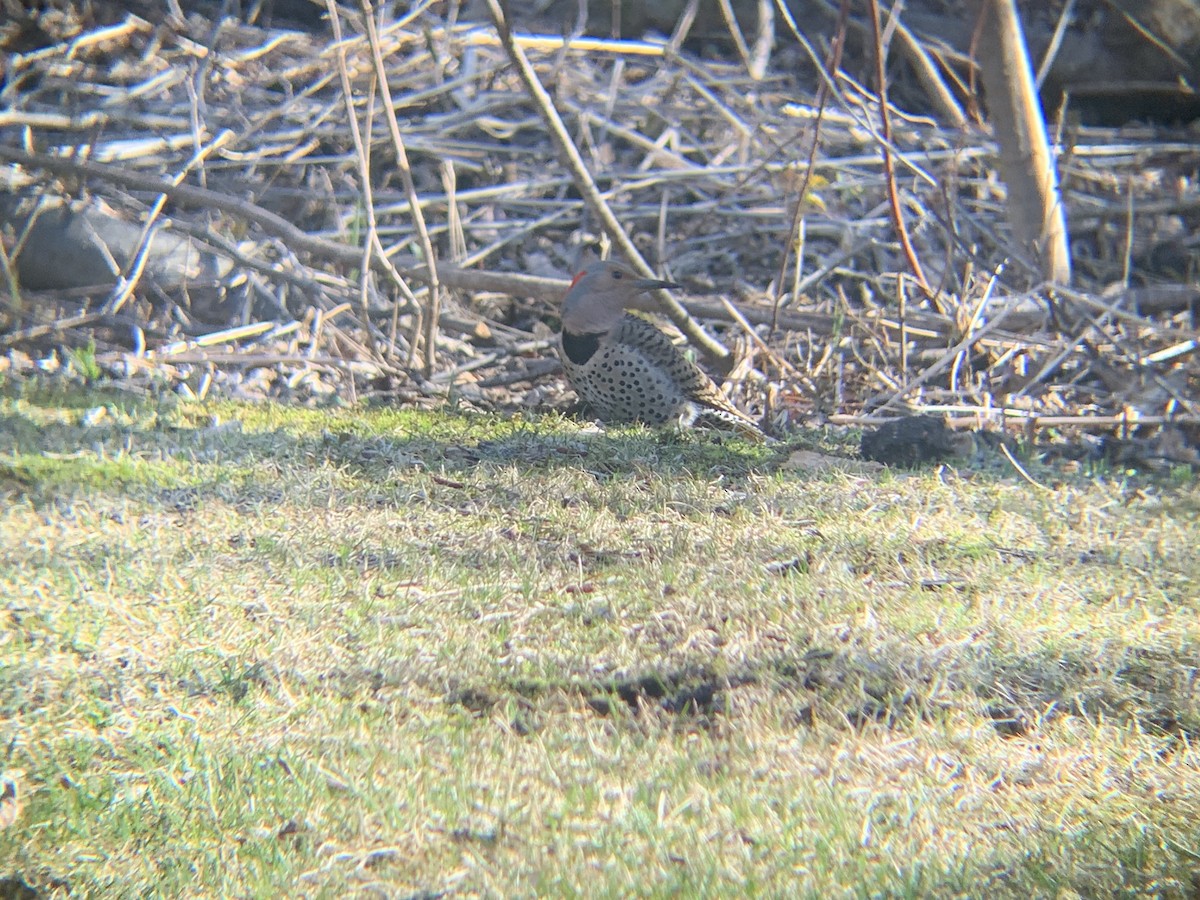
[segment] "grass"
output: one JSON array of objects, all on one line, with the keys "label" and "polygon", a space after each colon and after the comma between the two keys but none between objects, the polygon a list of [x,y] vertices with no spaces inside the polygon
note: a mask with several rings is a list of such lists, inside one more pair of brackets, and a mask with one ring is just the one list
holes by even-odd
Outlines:
[{"label": "grass", "polygon": [[[420,412],[184,404],[34,383],[4,385],[0,407],[0,766],[20,781],[18,821],[0,832],[0,895],[27,884],[48,895],[123,896],[402,896],[1192,897],[1200,887],[1200,697],[1200,560],[1195,550],[1200,494],[1194,479],[1023,463],[1047,489],[1034,489],[1001,460],[907,473],[790,469],[783,450],[633,429],[588,434],[566,420]],[[837,436],[810,434],[796,444],[853,456]]]}]

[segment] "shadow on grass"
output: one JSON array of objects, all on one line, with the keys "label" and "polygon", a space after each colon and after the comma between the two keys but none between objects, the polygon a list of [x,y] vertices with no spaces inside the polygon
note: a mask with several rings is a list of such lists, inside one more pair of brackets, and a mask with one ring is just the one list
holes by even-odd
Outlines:
[{"label": "shadow on grass", "polygon": [[599,479],[618,478],[638,473],[685,474],[736,479],[774,469],[787,454],[786,445],[766,447],[722,436],[631,428],[595,433],[553,415],[540,420],[456,411],[420,412],[377,408],[353,411],[241,406],[181,406],[168,397],[161,403],[104,390],[25,390],[17,403],[11,383],[0,391],[0,452],[15,457],[4,465],[35,482],[59,486],[103,487],[103,470],[108,467],[114,487],[131,482],[129,460],[149,465],[153,473],[145,478],[168,488],[186,483],[159,462],[177,461],[241,468],[260,465],[330,466],[372,482],[398,470],[433,472],[450,477],[485,470],[547,471],[557,468],[578,469]]},{"label": "shadow on grass", "polygon": [[[973,696],[1000,737],[1026,737],[1057,717],[1074,716],[1089,720],[1132,721],[1148,733],[1173,738],[1182,750],[1200,735],[1200,708],[1196,704],[1190,674],[1200,669],[1200,652],[1166,658],[1157,650],[1130,647],[1124,660],[1103,664],[1081,654],[1009,656],[1000,665],[983,644],[953,657],[911,646],[888,660],[862,650],[812,646],[787,655],[748,660],[734,670],[703,663],[612,678],[464,685],[447,692],[446,701],[474,712],[487,712],[513,698],[535,702],[558,695],[580,696],[597,715],[608,716],[624,708],[633,713],[664,713],[707,725],[726,711],[732,695],[741,688],[756,686],[789,699],[795,727],[809,727],[819,718],[854,730],[872,725],[898,729],[916,720],[934,720],[952,704]],[[372,677],[374,684],[386,685],[388,677],[376,671]]]}]

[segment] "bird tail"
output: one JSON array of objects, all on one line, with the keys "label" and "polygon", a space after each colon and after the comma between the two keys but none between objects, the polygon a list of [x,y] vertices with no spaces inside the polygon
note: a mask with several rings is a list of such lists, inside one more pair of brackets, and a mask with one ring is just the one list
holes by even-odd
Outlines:
[{"label": "bird tail", "polygon": [[717,408],[693,406],[681,422],[685,427],[696,425],[722,431],[734,431],[744,438],[760,443],[770,441],[767,435],[749,418],[735,412]]}]

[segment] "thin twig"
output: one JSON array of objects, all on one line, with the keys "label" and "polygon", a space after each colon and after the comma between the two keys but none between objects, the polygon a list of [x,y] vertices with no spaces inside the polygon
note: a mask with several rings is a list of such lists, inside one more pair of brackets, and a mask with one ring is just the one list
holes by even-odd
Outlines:
[{"label": "thin twig", "polygon": [[[168,199],[167,194],[160,194],[150,208],[136,246],[126,270],[118,280],[114,293],[105,305],[104,312],[111,315],[117,313],[136,289],[148,260],[157,221]],[[215,151],[230,143],[233,136],[228,130],[223,130],[211,141],[200,147],[196,153],[171,180],[172,184],[179,185],[192,170]]]},{"label": "thin twig", "polygon": [[357,310],[368,347],[374,357],[379,358],[381,354],[373,339],[368,306],[368,297],[373,256],[378,252],[379,258],[385,258],[379,240],[371,180],[369,131],[371,123],[371,105],[369,101],[367,118],[368,138],[364,140],[356,113],[352,85],[347,65],[345,44],[342,39],[340,19],[334,0],[325,0],[337,48],[336,58],[349,129],[355,148],[355,155],[359,168],[359,177],[367,222],[367,234],[362,246]]},{"label": "thin twig", "polygon": [[1067,0],[1059,14],[1055,29],[1050,43],[1044,52],[1035,77],[1035,84],[1039,91],[1042,89],[1060,48],[1067,29],[1072,20],[1076,0]]},{"label": "thin twig", "polygon": [[755,78],[750,55],[750,51],[734,12],[730,0],[718,0],[718,5],[736,49],[746,68],[751,77],[758,81],[761,76]]},{"label": "thin twig", "polygon": [[[805,200],[816,166],[817,151],[820,143],[821,128],[831,91],[832,75],[840,67],[845,38],[845,23],[849,13],[850,0],[842,0],[837,28],[821,71],[823,77],[819,84],[815,101],[816,115],[809,147],[809,153],[803,177],[798,188],[787,240],[784,245],[775,282],[774,312],[768,337],[774,336],[778,323],[778,312],[784,296],[784,282],[789,258],[799,230]],[[803,45],[807,45],[789,9],[782,0],[776,0],[780,11],[795,37]]]},{"label": "thin twig", "polygon": [[1032,486],[1046,492],[1052,492],[1051,489],[1035,480],[1025,469],[1013,455],[1006,444],[1002,442],[999,445],[1003,454],[1008,460],[1013,467],[1024,480]]},{"label": "thin twig", "polygon": [[930,58],[924,47],[918,39],[903,23],[894,11],[891,20],[901,50],[907,58],[931,101],[947,124],[953,128],[964,128],[967,124],[967,117],[940,75],[938,68]]},{"label": "thin twig", "polygon": [[371,0],[360,0],[378,86],[384,100],[384,110],[397,160],[397,165],[405,191],[411,205],[412,217],[426,264],[429,288],[429,301],[425,316],[425,342],[424,373],[427,378],[431,375],[436,361],[436,340],[441,297],[441,288],[438,272],[436,256],[419,202],[405,145],[399,126],[384,64]]},{"label": "thin twig", "polygon": [[217,209],[261,227],[268,232],[282,238],[294,249],[304,250],[325,259],[353,266],[361,262],[360,250],[347,245],[309,235],[289,221],[255,204],[212,190],[184,184],[176,185],[159,177],[132,171],[126,168],[74,158],[30,152],[0,143],[0,159],[42,169],[62,175],[85,175],[102,179],[131,189],[164,194],[177,203],[208,209]]},{"label": "thin twig", "polygon": [[[902,387],[894,392],[878,409],[886,409],[901,400],[914,390],[942,372],[951,365],[959,354],[973,345],[984,335],[996,328],[1005,320],[1007,310],[1002,310],[995,318],[989,321],[978,331],[968,331],[967,335],[946,352],[938,361],[924,370],[917,378],[905,381]],[[996,284],[996,276],[992,276],[980,302],[980,310],[987,303]]]},{"label": "thin twig", "polygon": [[[971,408],[963,406],[922,405],[915,408],[916,413],[936,414],[946,412],[969,413],[948,421],[948,428],[959,429],[974,427],[983,422],[995,420],[1019,422],[1023,428],[1033,430],[1078,427],[1093,430],[1118,428],[1127,429],[1134,425],[1157,426],[1172,424],[1200,426],[1200,416],[1192,415],[1164,416],[1114,415],[1042,415],[1035,412],[1008,408]],[[834,425],[857,427],[886,424],[907,417],[903,416],[837,414],[829,416],[829,422]]]},{"label": "thin twig", "polygon": [[[523,81],[565,163],[572,172],[577,186],[591,210],[601,222],[626,259],[643,275],[650,277],[654,275],[601,195],[558,114],[549,95],[545,90],[521,48],[515,43],[506,18],[497,0],[487,0],[489,9],[507,52]],[[712,363],[719,366],[726,364],[729,358],[729,351],[705,332],[666,291],[660,290],[655,295],[666,314],[695,347]]]},{"label": "thin twig", "polygon": [[755,346],[781,373],[790,376],[800,382],[810,392],[815,392],[815,385],[806,375],[781,356],[773,351],[757,333],[741,312],[727,299],[723,297],[719,299],[732,320],[737,323]]},{"label": "thin twig", "polygon": [[894,161],[891,149],[892,131],[887,94],[887,85],[885,48],[880,21],[878,0],[870,0],[869,4],[875,48],[875,71],[879,101],[881,133],[884,139],[880,146],[882,154],[886,189],[892,222],[908,265],[921,288],[928,294],[932,292],[914,248],[903,216],[896,179]]}]

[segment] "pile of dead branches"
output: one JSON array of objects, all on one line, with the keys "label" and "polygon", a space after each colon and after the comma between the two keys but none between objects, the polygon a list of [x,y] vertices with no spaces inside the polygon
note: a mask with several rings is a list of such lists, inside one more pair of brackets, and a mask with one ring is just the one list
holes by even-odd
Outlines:
[{"label": "pile of dead branches", "polygon": [[880,102],[880,92],[832,66],[831,42],[785,21],[768,43],[719,60],[687,49],[684,24],[665,40],[622,41],[537,35],[484,20],[460,21],[440,5],[418,4],[401,20],[331,7],[328,32],[312,33],[164,13],[158,22],[125,12],[102,24],[62,15],[16,51],[11,27],[0,102],[1,366],[12,370],[66,367],[85,347],[108,377],[195,393],[302,398],[385,394],[406,402],[439,402],[448,396],[482,408],[555,408],[569,400],[551,348],[558,301],[583,246],[607,242],[687,287],[671,316],[747,408],[763,413],[777,431],[805,422],[863,423],[922,409],[966,423],[1076,424],[1098,429],[1200,424],[1195,229],[1200,214],[1196,145],[1142,130],[1061,129],[1055,146],[1073,256],[1074,284],[1049,286],[1010,231],[988,129],[969,121],[951,126]]}]

